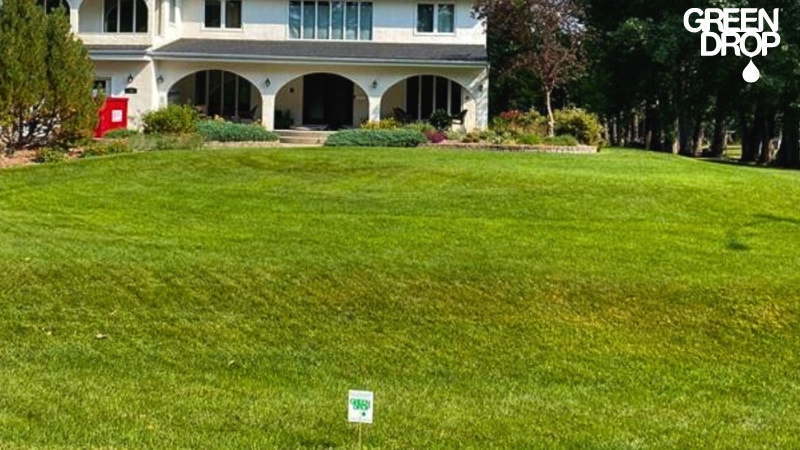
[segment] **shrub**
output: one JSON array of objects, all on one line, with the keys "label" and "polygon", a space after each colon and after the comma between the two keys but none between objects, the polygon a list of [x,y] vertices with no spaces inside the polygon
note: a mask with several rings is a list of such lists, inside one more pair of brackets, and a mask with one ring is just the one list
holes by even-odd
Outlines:
[{"label": "shrub", "polygon": [[574,146],[579,145],[579,141],[574,137],[570,135],[560,135],[553,137],[544,137],[542,140],[542,144],[546,145],[559,146]]},{"label": "shrub", "polygon": [[257,141],[261,142],[268,141],[276,141],[280,138],[276,133],[269,131],[258,125],[246,124],[242,124],[220,121],[201,121],[196,124],[198,134],[202,136],[207,141],[232,142]]},{"label": "shrub", "polygon": [[196,122],[199,117],[198,111],[193,107],[189,105],[170,105],[165,108],[149,112],[143,115],[142,119],[144,134],[150,134],[159,133],[176,134],[193,133],[196,129]]},{"label": "shrub", "polygon": [[423,122],[414,122],[416,123],[411,123],[404,126],[403,129],[407,129],[417,131],[424,134],[429,131],[434,131],[437,129],[430,124]]},{"label": "shrub", "polygon": [[188,134],[160,134],[140,135],[132,138],[128,141],[131,147],[137,151],[185,150],[192,150],[201,148],[204,144],[204,139],[199,133],[190,133]]},{"label": "shrub", "polygon": [[113,140],[105,142],[99,141],[87,146],[83,149],[82,156],[83,157],[103,156],[107,155],[125,153],[129,153],[133,151],[127,140]]},{"label": "shrub", "polygon": [[539,145],[543,143],[544,139],[543,137],[537,134],[529,133],[524,134],[519,134],[516,138],[517,143],[523,145]]},{"label": "shrub", "polygon": [[370,130],[389,129],[396,129],[401,127],[401,125],[396,119],[392,118],[388,118],[377,121],[371,121],[364,123],[360,128]]},{"label": "shrub", "polygon": [[581,143],[588,145],[599,145],[602,141],[602,135],[603,129],[599,122],[597,116],[579,108],[572,108],[554,111],[555,127],[555,131],[557,135],[570,135],[575,137]]},{"label": "shrub", "polygon": [[432,114],[429,119],[429,123],[439,131],[443,131],[449,129],[452,125],[452,118],[445,110],[439,109]]},{"label": "shrub", "polygon": [[423,133],[418,131],[407,129],[385,130],[367,130],[360,129],[356,130],[346,130],[335,133],[329,136],[326,142],[325,146],[336,147],[352,146],[357,147],[414,147],[429,142]]},{"label": "shrub", "polygon": [[294,124],[294,119],[292,111],[289,109],[284,110],[280,110],[276,112],[275,119],[274,127],[277,129],[287,129],[291,128]]},{"label": "shrub", "polygon": [[477,131],[471,131],[467,133],[460,139],[460,142],[465,143],[477,143],[481,142],[482,139],[481,132]]},{"label": "shrub", "polygon": [[517,110],[510,110],[502,113],[498,116],[493,118],[490,125],[491,129],[500,132],[507,132],[544,135],[547,133],[547,119],[534,110],[524,112]]},{"label": "shrub", "polygon": [[35,156],[34,161],[38,163],[56,163],[65,161],[67,158],[67,153],[63,149],[51,147],[42,147],[37,150]]},{"label": "shrub", "polygon": [[437,144],[443,142],[447,137],[445,133],[441,131],[429,131],[425,133],[424,133],[427,139],[432,143]]},{"label": "shrub", "polygon": [[135,130],[123,128],[111,130],[104,134],[102,138],[109,139],[125,139],[140,134]]}]

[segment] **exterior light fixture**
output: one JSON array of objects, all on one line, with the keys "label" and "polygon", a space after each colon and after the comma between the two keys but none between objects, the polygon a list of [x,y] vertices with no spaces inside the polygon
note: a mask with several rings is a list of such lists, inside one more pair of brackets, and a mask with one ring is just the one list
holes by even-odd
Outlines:
[{"label": "exterior light fixture", "polygon": [[130,83],[132,83],[134,80],[134,78],[132,74],[129,74],[127,78],[127,82]]},{"label": "exterior light fixture", "polygon": [[267,87],[268,88],[271,84],[271,82],[269,78],[266,78],[264,83],[265,87]]},{"label": "exterior light fixture", "polygon": [[373,82],[371,84],[372,89],[376,89],[378,85],[378,84],[377,80],[373,80]]},{"label": "exterior light fixture", "polygon": [[162,84],[164,81],[164,79],[162,75],[159,75],[156,80],[158,84]]}]

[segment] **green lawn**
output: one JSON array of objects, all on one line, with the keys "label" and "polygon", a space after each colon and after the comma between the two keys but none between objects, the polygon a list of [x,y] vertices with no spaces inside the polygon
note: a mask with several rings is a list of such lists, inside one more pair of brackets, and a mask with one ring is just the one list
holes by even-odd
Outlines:
[{"label": "green lawn", "polygon": [[135,154],[0,171],[0,449],[296,449],[355,448],[357,431],[345,421],[347,389],[373,389],[376,397],[375,425],[364,427],[364,449],[800,449],[800,173],[710,163],[655,153],[613,150],[590,156],[509,154],[405,149],[249,149]]}]

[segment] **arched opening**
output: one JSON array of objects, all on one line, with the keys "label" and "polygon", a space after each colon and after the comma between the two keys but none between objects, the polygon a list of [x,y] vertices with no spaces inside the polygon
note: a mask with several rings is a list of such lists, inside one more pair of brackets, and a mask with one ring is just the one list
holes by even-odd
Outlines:
[{"label": "arched opening", "polygon": [[297,77],[283,86],[276,95],[275,106],[275,129],[285,129],[302,126],[310,129],[331,130],[356,127],[369,118],[369,106],[367,94],[351,80],[339,75],[328,73],[315,73]]},{"label": "arched opening", "polygon": [[170,89],[167,96],[168,104],[186,104],[195,106],[202,115],[210,118],[219,117],[226,120],[237,122],[250,123],[261,118],[261,95],[258,89],[246,79],[234,73],[220,70],[202,70],[186,76],[174,84]]},{"label": "arched opening", "polygon": [[70,7],[69,3],[65,0],[37,0],[37,5],[44,8],[46,14],[50,14],[55,11],[59,8],[63,8],[63,14],[69,14]]},{"label": "arched opening", "polygon": [[434,75],[416,75],[407,78],[393,85],[384,93],[381,103],[381,118],[397,118],[406,121],[427,121],[436,110],[444,110],[452,116],[463,120],[470,98],[468,90],[458,83],[445,77]]}]

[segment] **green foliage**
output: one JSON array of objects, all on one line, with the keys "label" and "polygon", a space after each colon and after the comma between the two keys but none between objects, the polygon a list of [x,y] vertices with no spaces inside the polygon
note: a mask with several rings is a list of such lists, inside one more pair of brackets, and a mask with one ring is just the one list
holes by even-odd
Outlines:
[{"label": "green foliage", "polygon": [[554,137],[544,136],[536,134],[520,134],[515,137],[516,143],[526,145],[564,146],[575,146],[579,144],[579,141],[574,137],[570,135],[558,135]]},{"label": "green foliage", "polygon": [[111,130],[102,135],[104,139],[126,139],[131,137],[141,135],[138,131],[130,129],[124,128],[117,129]]},{"label": "green foliage", "polygon": [[176,150],[192,150],[201,148],[205,142],[203,136],[198,133],[188,133],[186,134],[148,134],[131,137],[128,142],[132,149],[136,151],[153,151]]},{"label": "green foliage", "polygon": [[430,124],[439,131],[448,130],[452,125],[452,117],[444,110],[438,109],[430,116],[429,121]]},{"label": "green foliage", "polygon": [[194,133],[196,130],[196,123],[199,118],[199,114],[196,108],[189,105],[181,105],[173,104],[161,109],[145,113],[142,117],[143,129],[145,134],[177,134]]},{"label": "green foliage", "polygon": [[274,121],[275,121],[274,129],[290,129],[294,124],[294,117],[292,112],[289,108],[284,110],[278,110],[276,113]]},{"label": "green foliage", "polygon": [[56,147],[43,147],[36,150],[34,161],[38,163],[57,163],[62,162],[67,160],[68,158],[67,152],[63,149]]},{"label": "green foliage", "polygon": [[418,131],[423,134],[432,131],[436,131],[436,128],[429,123],[425,122],[413,122],[403,126],[403,129]]},{"label": "green foliage", "polygon": [[388,118],[386,119],[382,119],[378,121],[371,121],[364,123],[360,128],[370,130],[391,129],[396,129],[402,126],[396,119],[392,118]]},{"label": "green foliage", "polygon": [[93,101],[91,94],[94,67],[83,44],[71,34],[68,20],[65,14],[56,13],[46,16],[42,7],[29,0],[4,0],[0,5],[0,147],[12,152],[18,149],[63,145],[90,136],[96,122],[97,105]]},{"label": "green foliage", "polygon": [[90,145],[85,146],[82,153],[82,157],[89,157],[104,156],[123,153],[129,153],[133,151],[127,140],[107,140],[103,141],[96,141]]},{"label": "green foliage", "polygon": [[547,118],[541,115],[537,111],[533,110],[525,112],[518,110],[505,111],[491,120],[490,128],[498,132],[509,132],[525,134],[530,134],[547,135]]},{"label": "green foliage", "polygon": [[588,145],[599,145],[602,141],[603,128],[596,115],[579,108],[565,109],[554,111],[555,125],[555,132],[559,135],[567,135],[574,136],[580,143]]},{"label": "green foliage", "polygon": [[256,141],[260,142],[273,141],[277,141],[280,137],[275,133],[267,130],[261,126],[250,124],[240,124],[223,121],[209,120],[199,121],[196,125],[198,134],[202,136],[207,141],[230,142],[237,142]]},{"label": "green foliage", "polygon": [[414,147],[429,142],[424,134],[418,131],[410,129],[380,130],[369,130],[360,129],[356,130],[345,130],[337,132],[329,136],[325,145],[331,147]]}]

